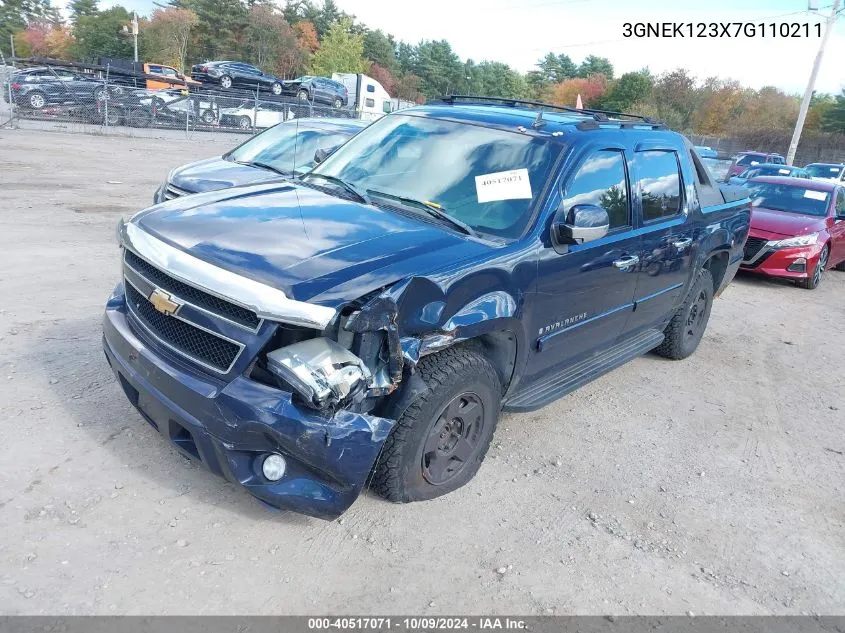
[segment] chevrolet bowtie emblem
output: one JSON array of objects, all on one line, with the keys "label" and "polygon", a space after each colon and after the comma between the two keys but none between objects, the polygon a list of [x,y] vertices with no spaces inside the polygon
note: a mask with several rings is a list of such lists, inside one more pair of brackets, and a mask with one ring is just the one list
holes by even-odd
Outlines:
[{"label": "chevrolet bowtie emblem", "polygon": [[166,292],[157,288],[149,295],[149,300],[156,310],[166,315],[173,316],[180,307],[179,303],[171,299],[171,296]]}]

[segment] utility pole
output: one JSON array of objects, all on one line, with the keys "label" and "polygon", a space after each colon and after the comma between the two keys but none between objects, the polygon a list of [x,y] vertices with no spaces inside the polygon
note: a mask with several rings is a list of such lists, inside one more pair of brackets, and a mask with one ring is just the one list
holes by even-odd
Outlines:
[{"label": "utility pole", "polygon": [[814,89],[814,86],[828,40],[838,12],[841,0],[835,0],[830,13],[827,17],[825,30],[810,76],[801,104],[797,121],[789,147],[786,159],[786,164],[791,166],[793,163]]},{"label": "utility pole", "polygon": [[138,39],[139,29],[137,13],[135,10],[133,13],[132,31],[134,42],[134,61],[137,62],[139,61],[138,56]]}]

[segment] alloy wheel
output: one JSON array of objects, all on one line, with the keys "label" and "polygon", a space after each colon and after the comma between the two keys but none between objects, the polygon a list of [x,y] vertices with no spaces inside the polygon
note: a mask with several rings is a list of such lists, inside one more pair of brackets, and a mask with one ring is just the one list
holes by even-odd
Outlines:
[{"label": "alloy wheel", "polygon": [[43,108],[46,104],[45,96],[39,93],[35,93],[29,96],[29,100],[30,106],[35,109],[39,109]]},{"label": "alloy wheel", "polygon": [[813,275],[813,285],[817,286],[820,282],[829,257],[829,251],[826,245],[821,254],[818,262],[815,268]]}]

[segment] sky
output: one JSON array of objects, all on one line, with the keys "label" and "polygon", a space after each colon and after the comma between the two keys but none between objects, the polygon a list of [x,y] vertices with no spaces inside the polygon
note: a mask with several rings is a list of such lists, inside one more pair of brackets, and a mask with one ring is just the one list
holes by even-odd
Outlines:
[{"label": "sky", "polygon": [[[462,59],[501,61],[523,72],[533,69],[537,61],[548,52],[565,53],[577,63],[590,54],[610,58],[617,75],[647,67],[655,74],[682,66],[701,79],[711,76],[736,79],[752,89],[771,84],[791,93],[803,93],[821,40],[813,27],[810,37],[788,38],[757,37],[692,39],[623,38],[623,25],[627,22],[723,23],[730,22],[823,24],[823,15],[829,12],[834,0],[814,0],[819,11],[807,11],[808,0],[743,0],[741,4],[735,0],[431,0],[410,3],[405,0],[335,0],[338,7],[373,29],[378,28],[412,44],[424,39],[446,39]],[[845,86],[845,10],[834,27],[816,83],[817,91],[837,93]],[[117,3],[145,14],[151,13],[152,0],[100,0],[102,9]]]}]

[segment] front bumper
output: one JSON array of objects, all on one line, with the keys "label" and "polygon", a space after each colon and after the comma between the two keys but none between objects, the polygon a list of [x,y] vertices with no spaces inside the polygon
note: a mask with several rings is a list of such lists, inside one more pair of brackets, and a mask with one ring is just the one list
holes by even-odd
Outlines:
[{"label": "front bumper", "polygon": [[[765,247],[768,251],[760,253],[760,257],[751,265],[743,263],[741,270],[751,273],[775,277],[799,279],[811,277],[819,260],[823,245],[822,243],[816,243],[808,246],[773,249]],[[807,260],[803,270],[788,270],[799,259]],[[801,268],[797,266],[793,268]]]},{"label": "front bumper", "polygon": [[[129,401],[153,427],[185,456],[199,461],[211,471],[244,488],[255,497],[273,507],[292,510],[324,519],[335,519],[350,506],[361,492],[383,443],[394,424],[393,420],[340,410],[332,418],[295,404],[290,394],[240,376],[227,383],[175,365],[161,356],[132,330],[128,322],[123,292],[120,285],[107,304],[103,326],[103,346],[108,361]],[[261,462],[270,452],[283,455],[287,463],[285,475],[280,481],[271,482],[262,475]]]}]

